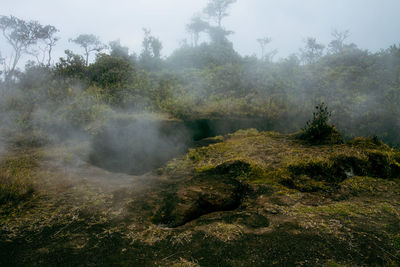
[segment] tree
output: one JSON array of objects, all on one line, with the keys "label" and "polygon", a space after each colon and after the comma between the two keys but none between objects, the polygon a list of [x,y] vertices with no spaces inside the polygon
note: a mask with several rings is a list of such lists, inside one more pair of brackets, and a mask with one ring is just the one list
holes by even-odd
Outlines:
[{"label": "tree", "polygon": [[298,137],[311,143],[316,144],[339,144],[343,143],[343,139],[341,135],[334,126],[328,123],[329,118],[331,117],[331,113],[328,109],[326,105],[322,102],[321,104],[315,106],[315,112],[313,112],[313,119],[306,122],[306,126],[301,130],[303,130]]},{"label": "tree", "polygon": [[[3,66],[5,64],[5,60],[2,56],[1,51],[0,54],[0,66]],[[0,85],[1,83],[1,79],[3,72],[4,71],[0,70]]]},{"label": "tree", "polygon": [[345,47],[344,42],[349,36],[350,35],[348,30],[341,32],[340,33],[337,29],[333,30],[331,34],[334,39],[329,43],[328,48],[329,46],[329,51],[334,54],[342,52],[344,48]]},{"label": "tree", "polygon": [[140,62],[142,66],[146,69],[154,69],[158,67],[158,66],[161,62],[161,55],[162,45],[161,41],[157,38],[151,35],[151,30],[145,28],[143,29],[144,33],[144,38],[142,43],[143,49],[141,54],[140,55]]},{"label": "tree", "polygon": [[206,21],[202,20],[200,16],[196,16],[192,18],[190,23],[186,26],[187,31],[192,34],[192,42],[193,46],[197,47],[200,34],[202,32],[206,31],[210,26]]},{"label": "tree", "polygon": [[56,64],[55,69],[55,74],[63,78],[65,79],[63,80],[70,79],[83,79],[85,76],[87,67],[86,67],[84,58],[80,55],[75,54],[71,51],[69,50],[65,50],[66,58],[61,57],[60,62]]},{"label": "tree", "polygon": [[229,15],[228,10],[229,6],[237,1],[235,0],[210,0],[206,7],[204,8],[203,12],[208,15],[211,19],[214,19],[217,23],[218,27],[221,28],[221,23],[223,18]]},{"label": "tree", "polygon": [[90,52],[100,52],[107,47],[103,44],[101,42],[97,36],[90,34],[82,34],[77,37],[78,38],[72,39],[70,39],[70,41],[75,43],[80,46],[84,49],[85,61],[86,66],[88,66]]},{"label": "tree", "polygon": [[210,26],[208,29],[208,33],[212,44],[222,45],[224,46],[228,45],[232,46],[232,45],[227,38],[227,36],[233,33],[233,31],[229,31],[219,27]]},{"label": "tree", "polygon": [[268,37],[263,37],[265,38],[258,38],[257,41],[259,43],[261,50],[261,59],[267,61],[272,61],[273,57],[277,54],[277,50],[275,49],[266,53],[265,54],[265,49],[267,45],[271,42],[272,39]]},{"label": "tree", "polygon": [[272,39],[268,37],[263,37],[265,38],[258,38],[257,41],[259,44],[261,48],[261,59],[264,59],[265,51],[265,49],[266,45],[270,43]]},{"label": "tree", "polygon": [[43,38],[43,27],[36,21],[31,21],[27,22],[23,20],[17,18],[13,16],[0,16],[0,29],[4,37],[11,46],[13,50],[13,54],[10,59],[10,63],[8,64],[5,63],[6,69],[6,80],[10,79],[14,74],[17,65],[19,61],[24,53],[28,53],[28,49],[35,45],[39,39]]},{"label": "tree", "polygon": [[110,52],[110,56],[115,57],[123,58],[124,59],[129,60],[130,56],[129,55],[129,48],[121,45],[120,40],[117,40],[109,42]]},{"label": "tree", "polygon": [[303,62],[307,64],[311,64],[315,63],[318,59],[322,57],[325,46],[316,42],[316,38],[308,37],[305,41],[306,44],[304,49],[301,50],[302,54],[301,55]]},{"label": "tree", "polygon": [[48,25],[46,26],[45,26],[40,30],[39,35],[41,40],[44,45],[44,47],[38,45],[36,50],[35,48],[31,51],[29,53],[35,56],[37,60],[37,62],[43,65],[46,60],[46,56],[47,58],[47,66],[49,67],[51,64],[52,57],[51,56],[52,50],[53,48],[56,44],[59,39],[60,38],[55,36],[55,35],[58,31],[58,29],[53,26],[49,25]]},{"label": "tree", "polygon": [[88,76],[91,82],[92,83],[103,88],[109,88],[117,86],[126,86],[130,82],[134,76],[134,68],[132,64],[128,61],[122,58],[109,55],[105,54],[100,54],[97,58],[95,62],[88,67]]},{"label": "tree", "polygon": [[143,51],[142,54],[144,54],[154,58],[160,58],[161,54],[162,45],[161,41],[157,38],[151,35],[151,30],[145,28],[143,29],[144,33],[144,39],[142,43],[143,47]]}]

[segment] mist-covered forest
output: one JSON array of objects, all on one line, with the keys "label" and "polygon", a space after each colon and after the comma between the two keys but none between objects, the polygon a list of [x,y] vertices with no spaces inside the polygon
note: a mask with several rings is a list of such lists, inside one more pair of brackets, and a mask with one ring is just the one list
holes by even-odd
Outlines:
[{"label": "mist-covered forest", "polygon": [[142,28],[141,48],[135,51],[119,40],[104,40],[90,32],[77,32],[69,38],[61,58],[56,52],[60,45],[63,29],[37,21],[0,13],[0,266],[325,266],[400,266],[400,42],[371,52],[350,41],[353,33],[347,28],[329,30],[330,41],[321,43],[319,36],[305,37],[295,53],[282,56],[269,34],[252,40],[259,50],[252,55],[239,53],[233,40],[234,30],[225,26],[236,0],[210,0],[185,23],[186,38],[170,53],[164,53],[162,39],[149,28]]},{"label": "mist-covered forest", "polygon": [[[332,40],[328,43],[319,43],[316,37],[307,37],[297,53],[275,60],[276,50],[270,47],[271,37],[261,37],[256,40],[260,48],[259,56],[242,56],[234,50],[229,36],[234,32],[224,28],[223,21],[229,14],[230,1],[226,6],[208,7],[203,11],[209,20],[196,16],[185,25],[191,41],[184,43],[167,57],[162,56],[163,42],[151,33],[151,29],[143,29],[144,35],[141,51],[129,52],[129,48],[117,41],[103,43],[94,34],[84,33],[71,38],[69,43],[78,45],[81,49],[65,50],[65,55],[58,59],[52,58],[52,51],[57,44],[60,29],[34,21],[26,21],[13,16],[1,16],[2,40],[13,50],[6,58],[2,58],[1,89],[1,122],[2,136],[29,131],[42,137],[57,131],[64,133],[59,127],[72,127],[92,134],[113,112],[141,112],[162,114],[178,119],[217,117],[266,118],[270,129],[288,132],[299,130],[310,117],[315,105],[323,102],[333,111],[331,121],[346,137],[363,136],[377,136],[391,145],[399,146],[400,60],[400,48],[397,43],[373,53],[359,48],[346,40],[352,33],[345,29],[332,31]],[[23,59],[30,59],[22,69]]]}]

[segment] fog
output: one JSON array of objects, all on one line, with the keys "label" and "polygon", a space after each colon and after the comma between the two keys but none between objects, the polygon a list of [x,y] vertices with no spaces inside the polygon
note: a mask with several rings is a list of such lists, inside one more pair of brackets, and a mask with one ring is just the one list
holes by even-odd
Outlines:
[{"label": "fog", "polygon": [[[331,39],[331,33],[333,29],[350,31],[349,41],[355,43],[361,48],[374,52],[380,49],[399,42],[400,25],[398,21],[398,10],[400,10],[400,2],[396,0],[384,0],[380,1],[372,0],[308,0],[304,1],[294,0],[275,1],[253,0],[239,0],[230,9],[230,16],[223,21],[223,26],[235,33],[228,38],[234,43],[234,48],[242,55],[260,54],[260,49],[255,39],[267,36],[272,38],[272,42],[267,47],[271,49],[277,49],[278,53],[276,59],[287,56],[292,53],[297,53],[299,48],[306,37],[316,37],[319,42],[328,43]],[[18,0],[1,0],[1,15],[13,15],[25,20],[36,20],[43,24],[53,25],[60,30],[59,35],[61,39],[55,49],[54,58],[61,57],[66,48],[79,52],[79,47],[71,45],[68,40],[82,33],[89,33],[97,35],[105,44],[113,40],[120,39],[122,44],[130,48],[131,52],[140,53],[143,34],[142,28],[149,28],[163,43],[162,56],[168,56],[185,39],[190,40],[184,26],[189,22],[193,14],[200,13],[208,0],[134,0],[98,1],[94,0],[80,1],[75,0],[67,1],[58,1],[40,0],[36,1]],[[9,53],[8,48],[2,38],[0,45],[3,57]]]},{"label": "fog", "polygon": [[[117,168],[108,161],[121,162],[123,171],[129,173],[143,174],[186,150],[195,135],[206,137],[231,132],[240,128],[256,127],[261,130],[275,130],[287,133],[299,130],[311,116],[314,105],[324,102],[333,110],[333,121],[346,138],[378,135],[392,145],[400,145],[398,134],[400,128],[398,102],[400,98],[398,65],[400,66],[398,47],[400,26],[397,22],[398,1],[297,1],[291,0],[267,3],[259,0],[233,1],[229,4],[220,27],[202,12],[209,0],[195,1],[73,1],[57,3],[46,1],[6,1],[2,3],[1,14],[56,27],[60,38],[53,50],[52,61],[48,65],[31,63],[23,70],[24,65],[30,57],[25,50],[19,64],[21,72],[9,70],[2,74],[0,86],[0,139],[0,154],[5,151],[7,143],[19,143],[18,132],[29,145],[56,144],[73,139],[79,142],[86,138],[100,149],[93,149],[90,161],[107,169]],[[92,34],[99,37],[103,44],[119,39],[121,45],[103,51],[93,50],[87,63],[82,48],[69,40],[81,34]],[[199,43],[195,44],[186,27],[197,14],[209,25],[200,31]],[[274,59],[261,57],[259,38],[272,38],[265,48],[266,53],[276,50],[277,54]],[[0,49],[2,57],[12,58],[9,44],[1,37]],[[336,38],[336,47],[331,44],[334,30],[347,36],[343,40]],[[137,113],[148,114],[145,120],[136,120]],[[110,123],[122,116],[130,119],[117,123]],[[137,158],[138,165],[130,166],[131,158]],[[171,135],[166,124],[178,131]],[[152,30],[144,36],[143,27]],[[66,48],[74,52],[66,55]],[[187,124],[196,129],[186,129]],[[163,119],[155,119],[162,113]],[[112,160],[104,154],[111,154]]]}]

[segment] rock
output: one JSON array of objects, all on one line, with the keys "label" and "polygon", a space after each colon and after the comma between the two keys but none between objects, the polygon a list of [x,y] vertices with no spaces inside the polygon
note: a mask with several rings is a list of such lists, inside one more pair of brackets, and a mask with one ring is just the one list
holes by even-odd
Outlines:
[{"label": "rock", "polygon": [[166,225],[170,227],[175,227],[183,225],[205,214],[217,211],[224,211],[233,210],[239,207],[246,190],[246,186],[240,182],[226,175],[208,175],[202,174],[187,181],[178,186],[177,190],[172,195],[168,194],[164,197],[165,203],[156,213],[153,217],[153,222]]}]

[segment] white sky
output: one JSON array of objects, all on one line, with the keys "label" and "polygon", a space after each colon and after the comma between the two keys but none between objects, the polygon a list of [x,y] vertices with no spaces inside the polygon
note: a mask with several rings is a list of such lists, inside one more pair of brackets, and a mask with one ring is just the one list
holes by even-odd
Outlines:
[{"label": "white sky", "polygon": [[[269,49],[278,49],[278,57],[284,57],[291,53],[296,53],[303,44],[302,40],[307,37],[316,37],[320,43],[328,44],[331,39],[330,33],[334,29],[350,31],[349,42],[354,42],[361,48],[375,51],[400,43],[400,0],[239,0],[230,8],[230,16],[223,21],[225,28],[236,32],[230,38],[236,50],[243,55],[259,54],[259,47],[255,39],[269,35],[272,39]],[[131,52],[140,53],[143,34],[142,27],[150,28],[153,35],[159,38],[163,44],[162,54],[166,56],[179,46],[180,42],[185,38],[190,39],[185,30],[185,26],[194,14],[201,11],[209,0],[23,0],[0,0],[0,15],[12,15],[25,20],[36,20],[44,25],[48,24],[56,26],[60,31],[59,35],[61,39],[57,46],[54,57],[61,57],[66,47],[77,53],[81,52],[79,48],[68,42],[68,38],[73,38],[82,33],[90,33],[99,36],[102,41],[106,43],[113,40],[120,39],[122,44],[129,47]],[[4,39],[0,37],[0,50],[3,56],[7,56],[7,46]]]}]

